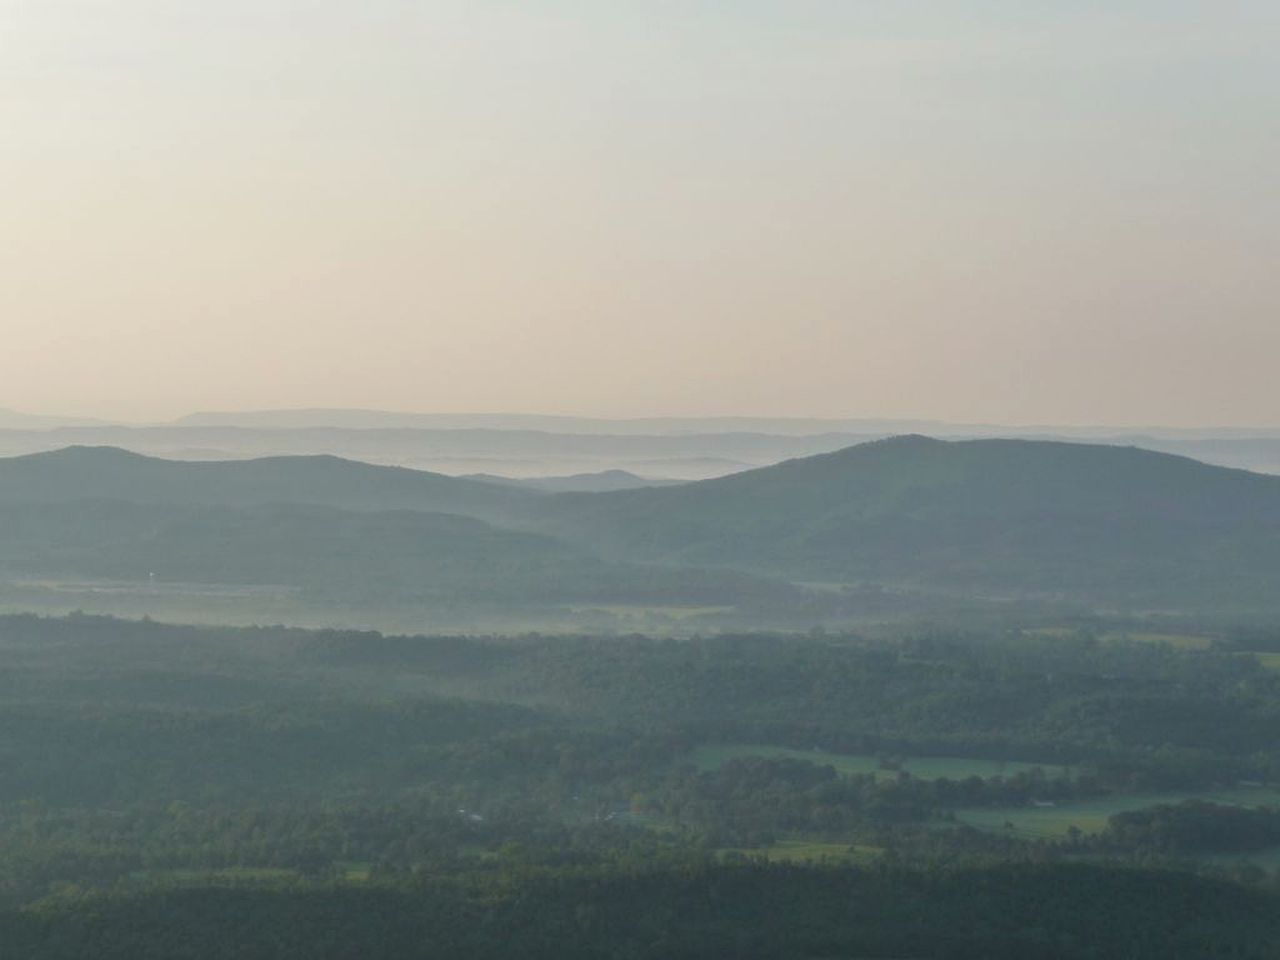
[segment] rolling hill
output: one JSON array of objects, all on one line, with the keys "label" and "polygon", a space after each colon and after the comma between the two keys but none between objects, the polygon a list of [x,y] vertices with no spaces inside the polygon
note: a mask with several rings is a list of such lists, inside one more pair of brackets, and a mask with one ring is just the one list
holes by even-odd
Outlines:
[{"label": "rolling hill", "polygon": [[1158,609],[1280,609],[1280,478],[1211,466],[1181,457],[1125,447],[1024,440],[943,441],[906,435],[699,483],[587,493],[552,493],[322,456],[194,463],[153,459],[110,448],[76,448],[0,461],[0,560],[9,572],[136,579],[156,570],[164,579],[292,586],[365,604],[400,599],[458,602],[562,603],[585,599],[623,603],[767,603],[800,610],[788,581],[989,600],[1057,600]]},{"label": "rolling hill", "polygon": [[569,603],[731,605],[768,596],[787,601],[798,592],[787,584],[737,572],[601,560],[593,552],[545,533],[503,528],[485,521],[526,515],[545,494],[504,485],[322,456],[203,462],[159,460],[113,448],[71,447],[48,453],[0,459],[0,578],[10,581],[88,579],[144,585],[153,572],[158,582],[292,588],[308,601],[352,605],[552,606]]},{"label": "rolling hill", "polygon": [[308,602],[348,605],[554,606],[573,602],[727,604],[769,596],[784,600],[797,592],[792,586],[730,571],[681,569],[601,560],[585,551],[546,535],[502,529],[472,518],[414,511],[356,512],[311,505],[199,506],[85,500],[51,504],[0,504],[0,579],[99,580],[106,586],[145,586],[154,574],[156,585],[224,585],[289,588]]},{"label": "rolling hill", "polygon": [[158,459],[110,447],[73,446],[55,451],[0,459],[0,503],[46,503],[93,499],[149,503],[241,506],[275,503],[313,504],[349,510],[414,510],[490,518],[506,516],[537,493],[400,467],[379,466],[330,456],[269,457],[251,460],[189,461]]},{"label": "rolling hill", "polygon": [[1076,595],[1134,603],[1280,604],[1280,478],[1209,466],[1189,459],[1125,447],[1012,440],[943,441],[909,435],[679,487],[556,496],[547,501],[542,526],[613,556],[750,570],[797,580],[876,583],[1002,596],[1033,594]]}]

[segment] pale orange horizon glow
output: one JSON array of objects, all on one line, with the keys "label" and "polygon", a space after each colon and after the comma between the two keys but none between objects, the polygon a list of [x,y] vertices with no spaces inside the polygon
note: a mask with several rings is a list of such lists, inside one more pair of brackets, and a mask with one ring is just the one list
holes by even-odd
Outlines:
[{"label": "pale orange horizon glow", "polygon": [[1280,353],[1280,61],[1280,13],[1272,3],[761,2],[652,4],[247,0],[211,4],[182,0],[21,0],[0,4],[0,337],[0,408],[152,421],[202,409],[353,407],[446,412],[509,411],[621,417],[671,415],[896,416],[1011,423],[1280,424],[1274,373]]}]

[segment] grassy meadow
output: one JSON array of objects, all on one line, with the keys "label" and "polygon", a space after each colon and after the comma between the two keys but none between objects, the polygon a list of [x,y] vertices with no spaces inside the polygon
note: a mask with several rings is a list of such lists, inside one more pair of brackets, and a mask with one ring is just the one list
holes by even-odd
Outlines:
[{"label": "grassy meadow", "polygon": [[[697,748],[692,755],[692,761],[699,769],[712,770],[735,758],[750,757],[789,758],[833,767],[839,774],[874,774],[887,778],[897,777],[898,770],[883,768],[881,758],[873,755],[856,755],[838,754],[816,749],[802,750],[763,745],[735,744],[715,744]],[[1069,771],[1066,767],[1031,762],[942,757],[903,758],[898,765],[902,771],[922,780],[947,779],[960,780],[972,776],[987,778],[1012,775],[1040,768],[1050,777],[1065,776]]]}]

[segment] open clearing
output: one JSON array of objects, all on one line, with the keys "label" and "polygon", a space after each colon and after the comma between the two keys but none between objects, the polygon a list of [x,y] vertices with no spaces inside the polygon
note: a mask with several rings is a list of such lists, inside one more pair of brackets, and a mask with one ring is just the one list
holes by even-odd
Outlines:
[{"label": "open clearing", "polygon": [[1280,671],[1280,652],[1260,652],[1254,654],[1263,667],[1269,670]]},{"label": "open clearing", "polygon": [[[304,878],[304,874],[295,868],[253,867],[236,866],[220,868],[156,869],[138,871],[132,875],[134,880],[198,884],[219,880],[254,882],[297,881]],[[351,861],[335,863],[336,870],[330,879],[350,882],[367,882],[370,878],[372,863]]]},{"label": "open clearing", "polygon": [[1108,818],[1114,814],[1165,804],[1176,804],[1192,799],[1241,806],[1280,806],[1280,789],[1261,787],[1239,787],[1219,790],[1132,794],[1105,798],[1101,800],[1047,807],[1000,807],[966,808],[955,811],[957,821],[981,829],[1007,833],[1028,838],[1056,839],[1066,836],[1072,826],[1087,834],[1099,833],[1106,827]]},{"label": "open clearing", "polygon": [[[1109,631],[1098,636],[1101,641],[1110,643],[1125,642],[1162,644],[1185,650],[1209,650],[1215,645],[1215,639],[1209,636],[1190,634],[1149,631]],[[1068,637],[1078,634],[1076,629],[1065,627],[1039,627],[1026,630],[1030,634],[1048,637]]]},{"label": "open clearing", "polygon": [[1186,634],[1150,632],[1113,632],[1102,635],[1101,639],[1110,642],[1124,641],[1142,643],[1158,643],[1185,650],[1208,650],[1214,646],[1214,640],[1210,637]]},{"label": "open clearing", "polygon": [[[847,755],[818,750],[800,750],[766,745],[716,744],[696,748],[691,759],[699,769],[708,770],[715,769],[732,759],[746,757],[788,758],[834,767],[839,774],[874,774],[887,778],[897,777],[897,771],[882,768],[880,758],[872,755]],[[988,778],[1026,772],[1039,768],[1050,778],[1069,774],[1068,768],[1049,764],[1039,764],[1030,762],[941,757],[904,758],[900,768],[914,777],[926,780],[946,778],[958,780],[973,776]]]}]

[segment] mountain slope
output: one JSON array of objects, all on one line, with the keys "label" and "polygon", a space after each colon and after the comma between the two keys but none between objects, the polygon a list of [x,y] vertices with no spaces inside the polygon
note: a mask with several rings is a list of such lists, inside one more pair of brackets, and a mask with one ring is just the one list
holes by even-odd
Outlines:
[{"label": "mountain slope", "polygon": [[352,510],[417,510],[483,517],[502,517],[536,493],[410,469],[373,465],[329,456],[273,457],[249,460],[195,462],[155,459],[111,447],[72,447],[51,452],[0,459],[0,503],[65,502],[86,499],[110,499],[141,503],[244,505],[275,503],[313,504]]},{"label": "mountain slope", "polygon": [[543,533],[512,530],[486,523],[524,515],[545,494],[483,482],[324,456],[205,462],[157,460],[113,448],[73,447],[45,454],[0,459],[0,580],[15,582],[85,578],[144,585],[154,572],[157,582],[292,587],[308,602],[349,604],[552,605],[586,601],[621,604],[733,605],[770,596],[789,602],[798,591],[788,585],[730,571],[680,569],[600,559],[590,551]]},{"label": "mountain slope", "polygon": [[1071,594],[1154,602],[1174,599],[1229,602],[1270,600],[1280,580],[1280,478],[1209,466],[1191,460],[1132,448],[1013,440],[947,442],[909,435],[718,479],[670,488],[553,497],[546,505],[545,526],[619,556],[735,567],[808,580],[871,581],[947,589]]},{"label": "mountain slope", "polygon": [[82,500],[55,504],[0,504],[0,580],[90,578],[138,585],[183,583],[295,588],[308,601],[348,604],[552,605],[573,602],[731,604],[770,592],[785,599],[795,588],[725,571],[700,571],[603,562],[587,552],[542,534],[504,530],[472,518],[412,511],[354,512],[310,505],[282,504],[243,507],[171,505]]}]

